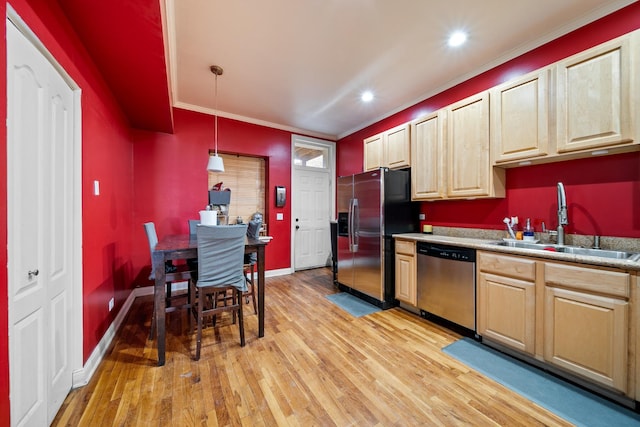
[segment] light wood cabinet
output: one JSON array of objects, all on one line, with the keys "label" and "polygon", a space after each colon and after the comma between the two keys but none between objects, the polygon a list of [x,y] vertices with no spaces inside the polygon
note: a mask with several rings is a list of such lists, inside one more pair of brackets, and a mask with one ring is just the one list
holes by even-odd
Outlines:
[{"label": "light wood cabinet", "polygon": [[364,170],[367,171],[379,168],[384,166],[384,161],[383,134],[380,134],[364,139]]},{"label": "light wood cabinet", "polygon": [[464,198],[505,197],[505,174],[503,169],[493,167],[491,163],[489,131],[489,92],[482,92],[429,115],[414,120],[411,124],[412,200],[430,200]]},{"label": "light wood cabinet", "polygon": [[629,306],[630,275],[624,272],[566,264],[546,262],[544,279],[545,283],[544,318],[544,358],[547,362],[592,381],[628,394]]},{"label": "light wood cabinet", "polygon": [[396,239],[395,242],[395,298],[399,300],[407,303],[413,306],[417,306],[417,275],[416,252],[416,245],[415,241]]},{"label": "light wood cabinet", "polygon": [[550,84],[551,68],[544,68],[494,88],[490,90],[491,106],[491,141],[494,154],[494,162],[497,166],[502,163],[539,157],[543,157],[549,154],[550,130],[549,122]]},{"label": "light wood cabinet", "polygon": [[634,74],[638,72],[632,65],[635,60],[632,56],[637,54],[632,47],[632,35],[626,35],[558,62],[556,66],[557,78],[557,152],[562,153],[608,147],[631,142],[634,138],[633,131],[636,118],[637,88],[631,85],[635,82]]},{"label": "light wood cabinet", "polygon": [[446,197],[445,176],[445,151],[443,130],[445,111],[441,110],[415,120],[411,124],[411,153],[412,165],[411,172],[412,200],[434,200]]},{"label": "light wood cabinet", "polygon": [[504,170],[492,167],[490,155],[489,114],[489,92],[486,91],[452,104],[446,108],[447,118],[447,136],[446,140],[447,150],[447,198],[504,197]]},{"label": "light wood cabinet", "polygon": [[364,171],[376,169],[380,167],[388,167],[392,169],[404,168],[410,166],[410,125],[408,123],[397,126],[382,133],[369,137],[364,140]]},{"label": "light wood cabinet", "polygon": [[536,309],[536,264],[534,260],[479,251],[477,255],[478,287],[477,310],[477,320],[478,332],[481,336],[491,339],[516,350],[533,355],[535,351]]}]

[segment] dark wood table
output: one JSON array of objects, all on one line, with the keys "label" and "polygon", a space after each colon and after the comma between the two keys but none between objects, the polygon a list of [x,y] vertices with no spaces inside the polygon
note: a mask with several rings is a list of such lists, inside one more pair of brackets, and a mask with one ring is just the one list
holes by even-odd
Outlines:
[{"label": "dark wood table", "polygon": [[[165,330],[166,298],[165,275],[165,261],[169,260],[197,258],[197,238],[192,235],[185,234],[181,235],[168,235],[161,239],[156,246],[152,259],[155,272],[154,301],[157,337],[158,359],[158,366],[163,366],[165,362]],[[257,253],[257,266],[258,314],[258,337],[264,337],[264,288],[265,274],[264,249],[267,243],[258,239],[253,239],[246,237],[245,253]]]}]

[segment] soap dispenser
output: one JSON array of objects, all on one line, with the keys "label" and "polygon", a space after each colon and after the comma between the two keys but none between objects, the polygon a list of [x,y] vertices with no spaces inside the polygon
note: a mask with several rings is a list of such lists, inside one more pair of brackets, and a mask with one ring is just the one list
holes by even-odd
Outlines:
[{"label": "soap dispenser", "polygon": [[533,226],[531,224],[530,218],[526,218],[526,224],[523,230],[523,240],[526,241],[534,241],[535,239]]}]

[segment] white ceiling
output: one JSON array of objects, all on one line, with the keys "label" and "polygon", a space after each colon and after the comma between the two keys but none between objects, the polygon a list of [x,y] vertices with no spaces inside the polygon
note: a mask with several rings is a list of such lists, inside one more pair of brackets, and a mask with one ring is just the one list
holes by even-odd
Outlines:
[{"label": "white ceiling", "polygon": [[[342,137],[429,97],[633,2],[629,0],[277,0],[166,0],[167,32],[173,104],[181,108],[210,113],[214,112],[214,76],[208,68],[214,64],[221,66],[225,73],[218,78],[218,115],[332,139]],[[469,32],[468,44],[454,50],[446,47],[446,39],[450,31],[462,28]],[[364,89],[371,89],[377,98],[365,106],[358,99]]]}]

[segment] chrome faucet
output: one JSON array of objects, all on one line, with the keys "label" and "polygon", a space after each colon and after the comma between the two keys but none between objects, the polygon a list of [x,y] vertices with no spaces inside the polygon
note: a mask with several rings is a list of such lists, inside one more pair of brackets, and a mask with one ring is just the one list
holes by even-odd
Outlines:
[{"label": "chrome faucet", "polygon": [[564,245],[564,227],[562,226],[568,225],[567,206],[565,189],[562,182],[557,182],[557,193],[558,209],[557,213],[558,217],[557,236],[557,245]]}]

